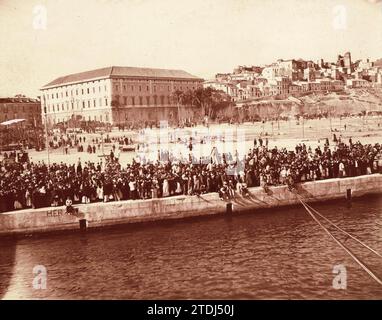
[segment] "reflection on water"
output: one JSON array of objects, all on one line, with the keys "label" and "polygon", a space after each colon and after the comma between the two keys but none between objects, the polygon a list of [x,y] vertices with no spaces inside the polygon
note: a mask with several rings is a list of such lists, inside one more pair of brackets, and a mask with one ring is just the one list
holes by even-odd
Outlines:
[{"label": "reflection on water", "polygon": [[0,239],[0,299],[2,299],[8,289],[9,284],[14,271],[15,256],[16,246],[16,242],[6,241]]},{"label": "reflection on water", "polygon": [[[70,234],[27,238],[11,242],[0,243],[0,292],[5,299],[26,298],[76,299],[87,298],[115,298],[130,299],[181,298],[264,299],[271,298],[280,299],[319,298],[340,299],[367,298],[382,299],[382,288],[372,279],[317,226],[301,207],[258,211],[232,218],[218,217],[138,225],[81,234]],[[382,253],[382,197],[375,197],[354,201],[350,210],[344,203],[314,204],[315,208],[378,251]],[[370,266],[373,271],[382,277],[382,261],[341,235],[343,241]],[[32,290],[33,270],[34,265],[44,265],[48,272],[47,290]],[[332,286],[334,265],[344,264],[348,272],[347,290],[335,290]]]}]

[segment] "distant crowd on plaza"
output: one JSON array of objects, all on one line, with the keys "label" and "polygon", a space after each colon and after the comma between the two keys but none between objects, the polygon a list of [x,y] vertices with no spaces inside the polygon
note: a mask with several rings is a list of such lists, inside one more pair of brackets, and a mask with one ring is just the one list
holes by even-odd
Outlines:
[{"label": "distant crowd on plaza", "polygon": [[218,193],[222,200],[228,200],[238,195],[250,196],[249,187],[262,186],[266,191],[269,186],[284,185],[291,187],[300,182],[334,178],[350,177],[382,172],[382,153],[381,144],[362,144],[349,139],[349,143],[343,143],[339,138],[332,147],[327,138],[322,148],[318,145],[315,149],[299,143],[293,150],[268,146],[268,142],[261,138],[253,140],[253,146],[242,160],[229,154],[219,154],[205,162],[157,161],[153,163],[140,163],[135,160],[123,168],[112,149],[108,158],[97,163],[88,162],[82,163],[80,159],[73,165],[62,163],[54,164],[49,167],[44,163],[5,161],[14,155],[7,155],[0,163],[0,211],[11,211],[17,209],[66,205],[68,199],[72,203],[84,203],[142,199],[163,198],[178,195],[202,195],[208,193]]},{"label": "distant crowd on plaza", "polygon": [[86,152],[91,154],[95,154],[101,150],[102,143],[108,144],[113,143],[112,147],[114,152],[116,148],[115,144],[122,145],[130,145],[134,143],[131,138],[125,136],[121,137],[114,137],[110,138],[108,134],[103,138],[98,138],[86,139],[86,136],[78,136],[74,134],[67,134],[65,135],[54,135],[49,142],[49,148],[54,149],[62,148],[64,154],[69,154],[71,148],[76,148],[76,152]]}]

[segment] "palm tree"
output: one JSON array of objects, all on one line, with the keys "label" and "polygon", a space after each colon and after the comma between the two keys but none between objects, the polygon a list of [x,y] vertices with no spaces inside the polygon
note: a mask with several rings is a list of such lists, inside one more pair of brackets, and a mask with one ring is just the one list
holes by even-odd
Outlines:
[{"label": "palm tree", "polygon": [[213,117],[214,113],[219,109],[224,108],[232,104],[231,98],[227,94],[220,90],[213,89],[213,88],[208,87],[206,88],[199,88],[193,91],[193,99],[196,105],[201,108],[204,116]]},{"label": "palm tree", "polygon": [[197,88],[193,93],[193,99],[195,103],[195,105],[201,108],[204,116],[208,115],[209,111],[210,98],[212,89],[212,88],[207,87],[209,88]]},{"label": "palm tree", "polygon": [[176,104],[178,108],[178,114],[180,116],[179,107],[183,105],[199,107],[202,110],[203,116],[207,116],[212,119],[216,114],[219,109],[223,109],[233,104],[232,103],[230,96],[225,93],[225,92],[208,87],[209,88],[201,88],[203,87],[193,90],[189,90],[185,92],[178,90],[174,91],[172,95],[172,99]]},{"label": "palm tree", "polygon": [[120,97],[119,95],[115,95],[115,97],[111,102],[111,106],[117,110],[118,126],[120,125],[120,110],[119,112],[120,104]]}]

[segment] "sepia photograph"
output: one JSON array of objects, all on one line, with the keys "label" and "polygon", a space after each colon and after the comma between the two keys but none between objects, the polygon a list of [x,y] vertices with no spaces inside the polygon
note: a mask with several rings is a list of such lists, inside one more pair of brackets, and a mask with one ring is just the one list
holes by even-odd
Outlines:
[{"label": "sepia photograph", "polygon": [[[150,301],[137,319],[245,318],[234,303],[241,300],[382,300],[382,1],[376,0],[30,0],[0,0],[0,300],[99,300]],[[178,305],[179,301],[190,301],[188,307]]]}]

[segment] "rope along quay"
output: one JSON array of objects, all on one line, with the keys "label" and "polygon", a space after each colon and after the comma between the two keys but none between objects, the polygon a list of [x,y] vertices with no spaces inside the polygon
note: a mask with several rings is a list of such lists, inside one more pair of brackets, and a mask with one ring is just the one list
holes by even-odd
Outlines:
[{"label": "rope along quay", "polygon": [[298,199],[303,206],[307,212],[318,225],[352,258],[364,271],[379,284],[382,286],[382,280],[374,273],[347,247],[332,234],[317,218],[312,212],[312,210],[319,216],[343,233],[359,243],[373,253],[382,259],[382,255],[375,250],[341,228],[325,217],[316,210],[314,209],[303,200],[301,196],[296,193],[292,191],[291,192],[295,193]]}]

